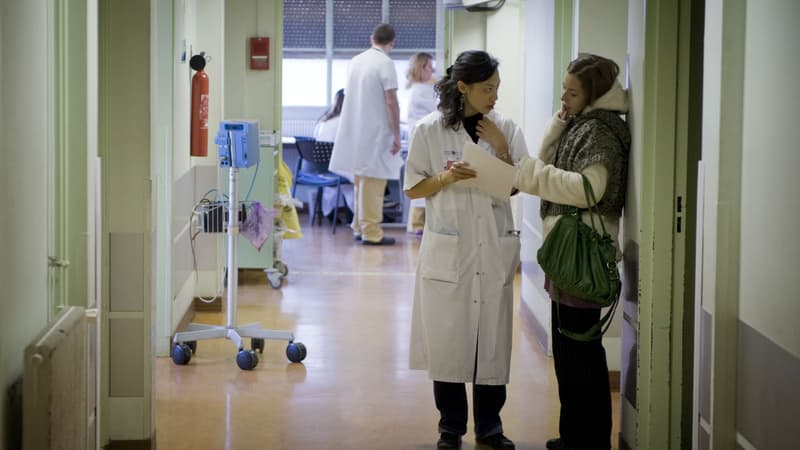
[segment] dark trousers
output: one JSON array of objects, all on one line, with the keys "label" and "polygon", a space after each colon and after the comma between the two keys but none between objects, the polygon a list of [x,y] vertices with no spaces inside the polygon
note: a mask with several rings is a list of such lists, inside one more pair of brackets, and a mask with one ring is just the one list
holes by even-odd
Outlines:
[{"label": "dark trousers", "polygon": [[578,450],[610,450],[611,420],[611,398],[606,355],[601,340],[586,342],[576,341],[563,335],[558,332],[558,317],[556,308],[560,308],[560,327],[576,332],[585,332],[600,319],[601,310],[569,307],[552,302],[552,331],[554,363],[561,406],[560,413],[559,430],[561,439],[572,448]]},{"label": "dark trousers", "polygon": [[[457,383],[434,381],[434,396],[437,409],[440,411],[439,432],[447,432],[463,436],[467,430],[468,410],[467,397],[465,383]],[[502,423],[499,414],[506,400],[506,385],[483,385],[473,384],[473,416],[475,424],[475,436],[484,437],[503,432]]]}]

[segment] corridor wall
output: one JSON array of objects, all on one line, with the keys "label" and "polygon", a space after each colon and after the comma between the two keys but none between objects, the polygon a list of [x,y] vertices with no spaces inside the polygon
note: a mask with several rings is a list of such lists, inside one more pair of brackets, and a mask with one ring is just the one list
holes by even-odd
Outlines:
[{"label": "corridor wall", "polygon": [[750,448],[789,449],[797,446],[796,418],[800,412],[800,391],[795,380],[800,379],[800,304],[791,282],[797,275],[796,262],[800,253],[800,244],[785,233],[800,227],[800,197],[796,196],[795,170],[800,164],[800,153],[796,151],[800,133],[793,118],[800,101],[800,94],[781,81],[800,71],[800,61],[790,55],[800,42],[800,32],[795,25],[800,18],[800,3],[786,0],[765,3],[727,0],[707,0],[703,105],[703,162],[705,179],[702,254],[699,327],[702,339],[696,347],[701,370],[697,381],[699,422],[696,429],[698,448]]},{"label": "corridor wall", "polygon": [[9,388],[22,376],[24,347],[47,324],[48,314],[48,188],[44,175],[48,164],[49,141],[53,134],[45,119],[48,115],[48,81],[51,74],[48,57],[48,35],[41,30],[47,30],[48,9],[44,2],[1,1],[0,6],[0,53],[3,63],[0,67],[0,142],[0,153],[3,159],[0,165],[0,187],[5,194],[4,209],[0,219],[0,249],[4,259],[0,276],[3,288],[3,297],[0,301],[0,409],[0,448],[5,448],[11,435],[19,431],[7,428],[20,411],[8,410]]}]

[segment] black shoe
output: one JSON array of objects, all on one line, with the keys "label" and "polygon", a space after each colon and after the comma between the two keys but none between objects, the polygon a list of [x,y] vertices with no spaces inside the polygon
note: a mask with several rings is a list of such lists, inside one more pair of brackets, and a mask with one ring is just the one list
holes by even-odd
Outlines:
[{"label": "black shoe", "polygon": [[443,432],[445,433],[441,433],[440,438],[437,442],[437,449],[461,449],[461,436],[451,433]]},{"label": "black shoe", "polygon": [[546,448],[549,450],[573,450],[560,438],[549,439],[546,443]]},{"label": "black shoe", "polygon": [[515,450],[515,444],[509,439],[501,433],[497,433],[495,434],[481,438],[476,438],[476,442],[481,445],[488,446],[495,450]]},{"label": "black shoe", "polygon": [[362,241],[362,236],[360,235],[355,235],[353,236],[354,240],[355,241]]},{"label": "black shoe", "polygon": [[365,245],[394,245],[395,243],[395,239],[391,237],[386,237],[384,236],[381,240],[376,242],[374,241],[362,240],[362,244]]}]

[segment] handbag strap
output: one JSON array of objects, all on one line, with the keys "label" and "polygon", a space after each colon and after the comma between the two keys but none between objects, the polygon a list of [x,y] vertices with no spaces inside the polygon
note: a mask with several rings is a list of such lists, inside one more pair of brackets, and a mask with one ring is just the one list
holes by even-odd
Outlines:
[{"label": "handbag strap", "polygon": [[603,235],[607,234],[601,214],[599,213],[598,204],[592,187],[587,177],[582,172],[581,174],[584,188],[584,192],[592,225],[593,229],[597,229],[594,218],[595,214],[600,222]]},{"label": "handbag strap", "polygon": [[619,301],[619,297],[617,296],[608,310],[601,319],[586,331],[582,333],[574,332],[566,329],[561,326],[560,315],[560,308],[561,304],[559,300],[560,295],[558,287],[554,287],[554,292],[553,299],[556,303],[557,321],[557,329],[559,333],[574,340],[584,342],[588,342],[600,339],[610,327],[612,319]]}]

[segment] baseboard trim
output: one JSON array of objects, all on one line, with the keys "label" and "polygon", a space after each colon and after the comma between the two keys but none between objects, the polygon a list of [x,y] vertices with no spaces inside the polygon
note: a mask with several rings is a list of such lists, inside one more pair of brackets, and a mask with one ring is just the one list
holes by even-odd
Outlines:
[{"label": "baseboard trim", "polygon": [[171,336],[168,336],[169,341],[168,346],[171,355],[173,344],[173,338],[175,333],[186,330],[191,322],[195,318],[197,298],[186,310],[177,325]]},{"label": "baseboard trim", "polygon": [[612,392],[620,392],[621,375],[621,371],[615,371],[611,370],[609,373],[609,379],[610,387]]},{"label": "baseboard trim", "polygon": [[618,446],[620,450],[633,450],[633,448],[626,442],[621,433],[618,436]]},{"label": "baseboard trim", "polygon": [[151,450],[153,441],[149,439],[144,440],[124,440],[110,441],[108,445],[103,450]]},{"label": "baseboard trim", "polygon": [[[547,354],[548,331],[543,327],[535,317],[529,306],[524,302],[520,302],[520,311],[521,321],[525,327],[527,327],[535,337],[543,352]],[[611,392],[620,392],[621,375],[620,371],[612,370],[609,373],[609,381]]]},{"label": "baseboard trim", "polygon": [[520,314],[522,323],[528,328],[535,337],[545,355],[548,355],[548,331],[539,323],[529,305],[525,301],[520,301]]},{"label": "baseboard trim", "polygon": [[202,300],[199,297],[195,297],[192,304],[195,312],[223,312],[223,300],[221,296],[216,296],[210,301]]}]

